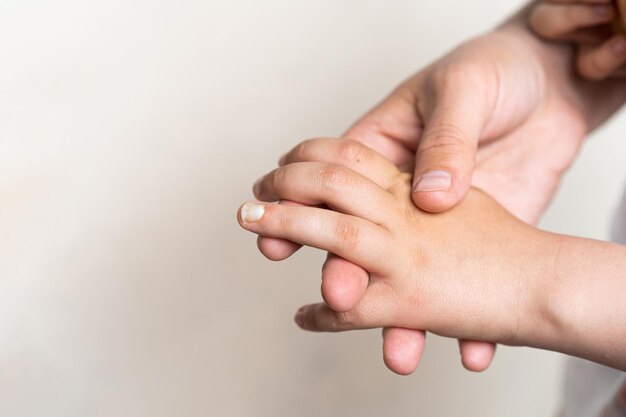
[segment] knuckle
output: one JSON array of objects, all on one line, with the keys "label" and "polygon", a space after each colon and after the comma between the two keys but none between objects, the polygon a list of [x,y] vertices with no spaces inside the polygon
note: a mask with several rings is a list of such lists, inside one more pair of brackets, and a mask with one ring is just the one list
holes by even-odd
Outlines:
[{"label": "knuckle", "polygon": [[344,329],[352,327],[356,321],[356,315],[354,311],[349,311],[345,312],[335,312],[335,322],[333,327],[336,329]]},{"label": "knuckle", "polygon": [[283,210],[279,212],[273,210],[272,216],[268,216],[268,220],[270,219],[274,221],[272,222],[277,228],[276,232],[281,234],[290,231],[294,228],[294,220],[292,216],[288,215],[288,212]]},{"label": "knuckle", "polygon": [[359,242],[359,238],[360,232],[358,226],[346,220],[342,220],[336,224],[334,232],[336,241],[343,247],[348,250],[353,250],[357,248]]},{"label": "knuckle", "polygon": [[421,146],[419,151],[428,152],[434,149],[449,149],[453,151],[460,150],[467,150],[470,146],[467,136],[458,126],[448,123],[440,124],[426,132]]},{"label": "knuckle", "polygon": [[285,182],[286,172],[287,168],[283,167],[276,169],[273,174],[271,182],[272,188],[275,190],[279,190],[284,186]]},{"label": "knuckle", "polygon": [[355,141],[349,140],[343,140],[339,147],[339,154],[341,159],[343,163],[347,163],[349,164],[354,163],[358,163],[362,160],[364,152],[363,146]]},{"label": "knuckle", "polygon": [[343,168],[339,166],[330,165],[323,168],[320,172],[320,184],[323,189],[333,192],[346,185],[349,184],[350,179],[347,171]]}]

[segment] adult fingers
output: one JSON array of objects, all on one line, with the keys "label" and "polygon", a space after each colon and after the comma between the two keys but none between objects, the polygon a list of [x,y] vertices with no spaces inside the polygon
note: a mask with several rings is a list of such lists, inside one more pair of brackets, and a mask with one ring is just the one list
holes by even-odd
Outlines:
[{"label": "adult fingers", "polygon": [[491,363],[495,354],[496,345],[492,343],[486,342],[463,340],[459,340],[460,351],[463,365],[466,369],[475,372],[481,372],[487,369]]},{"label": "adult fingers", "polygon": [[409,375],[415,371],[421,359],[425,345],[426,334],[425,331],[402,328],[385,328],[383,331],[383,360],[387,367],[394,372],[401,375]]},{"label": "adult fingers", "polygon": [[387,212],[389,207],[393,207],[395,200],[392,194],[364,176],[358,174],[346,167],[315,162],[309,163],[296,163],[287,165],[274,170],[256,183],[254,191],[257,198],[262,201],[274,201],[286,199],[309,205],[327,205],[334,210],[359,217],[377,223],[382,223],[384,219],[383,213]]},{"label": "adult fingers", "polygon": [[607,0],[602,2],[594,1],[590,1],[585,4],[579,3],[557,2],[541,2],[531,10],[529,17],[529,23],[536,33],[545,38],[552,40],[567,40],[567,37],[578,30],[610,22],[615,18],[615,11],[611,3]]},{"label": "adult fingers", "polygon": [[303,245],[314,247],[334,253],[361,266],[372,273],[379,273],[385,275],[389,272],[384,265],[388,263],[389,255],[389,234],[385,229],[364,219],[339,213],[334,211],[310,207],[298,207],[275,204],[267,204],[255,202],[250,202],[241,206],[238,212],[238,221],[243,228],[254,233],[268,237],[285,239]]},{"label": "adult fingers", "polygon": [[597,48],[585,47],[581,47],[577,56],[577,70],[581,77],[591,80],[602,80],[608,78],[626,62],[626,36],[623,34],[619,34],[612,37]]},{"label": "adult fingers", "polygon": [[416,205],[425,211],[440,212],[450,209],[463,198],[470,186],[477,144],[491,109],[488,102],[487,94],[478,93],[485,90],[483,68],[473,71],[469,68],[460,67],[438,71],[428,82],[427,89],[434,91],[434,97],[430,100],[429,107],[422,109],[426,123],[423,134],[419,142],[416,157],[412,197]]},{"label": "adult fingers", "polygon": [[279,162],[279,166],[301,162],[319,162],[344,166],[368,178],[385,189],[389,187],[396,178],[399,171],[394,164],[378,152],[356,141],[348,139],[324,138],[318,138],[302,142],[281,158]]}]

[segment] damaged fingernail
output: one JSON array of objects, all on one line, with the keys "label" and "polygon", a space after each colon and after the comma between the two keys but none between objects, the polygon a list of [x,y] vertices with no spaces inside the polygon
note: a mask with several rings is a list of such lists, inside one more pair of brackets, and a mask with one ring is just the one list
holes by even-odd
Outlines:
[{"label": "damaged fingernail", "polygon": [[445,191],[449,190],[452,182],[451,178],[451,174],[445,171],[441,170],[435,170],[426,173],[421,176],[418,181],[415,185],[414,190],[416,192]]},{"label": "damaged fingernail", "polygon": [[241,217],[244,223],[252,223],[256,222],[260,220],[264,214],[265,210],[265,206],[261,204],[253,203],[247,203],[242,206],[241,211]]}]

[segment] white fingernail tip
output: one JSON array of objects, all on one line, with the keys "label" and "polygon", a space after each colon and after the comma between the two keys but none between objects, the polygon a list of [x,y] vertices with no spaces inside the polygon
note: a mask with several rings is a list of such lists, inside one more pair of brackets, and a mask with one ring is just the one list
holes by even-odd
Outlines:
[{"label": "white fingernail tip", "polygon": [[247,203],[242,206],[241,213],[241,217],[244,223],[251,223],[259,221],[262,217],[265,211],[265,206],[260,204],[252,203]]}]

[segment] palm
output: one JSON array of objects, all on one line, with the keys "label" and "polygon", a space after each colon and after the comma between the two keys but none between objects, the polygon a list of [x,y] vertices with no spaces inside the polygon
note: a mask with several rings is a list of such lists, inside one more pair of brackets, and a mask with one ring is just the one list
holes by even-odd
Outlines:
[{"label": "palm", "polygon": [[[468,94],[475,94],[474,88],[480,85],[481,100],[495,104],[487,119],[476,150],[476,165],[471,184],[484,190],[520,219],[530,223],[536,222],[552,196],[564,171],[574,158],[587,129],[586,117],[581,110],[572,104],[569,91],[558,87],[562,82],[553,78],[562,78],[563,74],[554,73],[542,62],[532,62],[538,58],[533,54],[526,55],[520,52],[512,56],[500,48],[511,48],[501,40],[494,40],[488,35],[460,48],[435,65],[419,73],[405,83],[379,106],[352,127],[345,135],[371,146],[407,171],[412,171],[423,127],[428,124],[429,107],[437,106],[437,97],[429,97],[428,92],[435,76],[446,77],[446,70],[454,77],[463,68],[480,69],[473,74],[463,74],[459,84],[469,78],[473,85],[465,85]],[[503,60],[484,63],[484,53],[491,57],[503,56]]]}]

